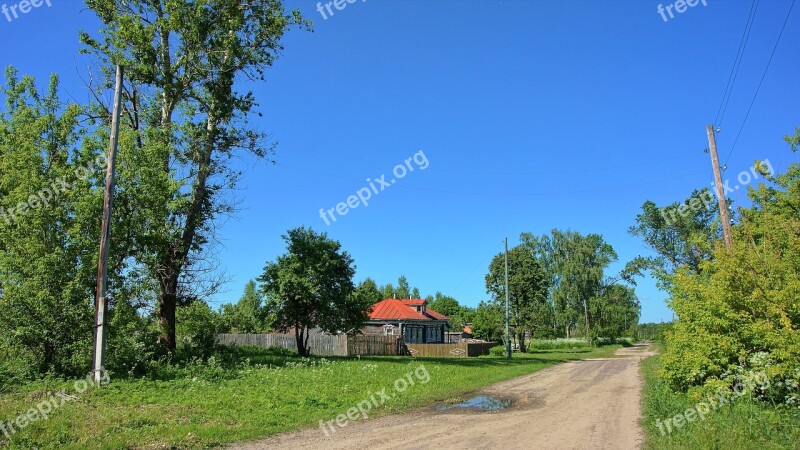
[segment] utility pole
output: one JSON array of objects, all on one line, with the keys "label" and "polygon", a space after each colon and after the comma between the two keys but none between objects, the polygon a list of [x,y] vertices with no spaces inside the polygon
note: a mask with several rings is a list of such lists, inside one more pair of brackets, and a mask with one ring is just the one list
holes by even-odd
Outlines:
[{"label": "utility pole", "polygon": [[721,221],[722,221],[724,239],[727,247],[730,248],[732,244],[732,239],[731,234],[730,223],[722,181],[716,145],[715,132],[712,125],[707,125],[707,133],[709,144],[709,152],[711,156],[712,165],[715,181],[716,189],[719,205]]},{"label": "utility pole", "polygon": [[107,331],[106,317],[107,307],[106,296],[108,255],[111,232],[111,218],[116,156],[117,151],[119,119],[121,103],[121,94],[123,75],[123,66],[116,65],[116,82],[111,123],[110,141],[108,153],[104,197],[104,204],[101,229],[99,262],[98,263],[98,274],[96,290],[96,312],[94,358],[94,379],[96,383],[100,383],[104,369]]},{"label": "utility pole", "polygon": [[506,299],[505,310],[505,322],[506,344],[506,358],[511,360],[511,352],[512,354],[511,346],[510,323],[509,325],[510,317],[509,288],[508,261],[508,242],[506,236],[505,241],[505,295]]}]

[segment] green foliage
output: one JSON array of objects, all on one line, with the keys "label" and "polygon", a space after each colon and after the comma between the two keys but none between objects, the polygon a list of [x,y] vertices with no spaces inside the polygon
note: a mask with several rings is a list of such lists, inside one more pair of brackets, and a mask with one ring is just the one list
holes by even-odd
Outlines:
[{"label": "green foliage", "polygon": [[[216,219],[233,211],[230,190],[235,188],[241,173],[229,164],[233,158],[248,155],[265,158],[274,147],[251,119],[257,105],[255,97],[240,80],[265,80],[265,74],[283,51],[282,38],[291,27],[308,28],[309,23],[296,11],[286,12],[282,1],[274,0],[243,3],[235,0],[205,0],[194,2],[159,0],[132,0],[121,4],[116,0],[87,0],[87,6],[99,16],[102,26],[94,36],[82,31],[80,37],[83,51],[94,55],[106,77],[105,84],[111,85],[114,64],[126,68],[121,128],[131,138],[120,143],[121,152],[136,160],[136,176],[119,180],[121,193],[128,192],[138,201],[129,203],[128,218],[141,227],[127,237],[133,244],[130,256],[155,290],[162,346],[170,352],[176,348],[176,309],[215,291],[220,282],[209,275],[215,267],[207,250],[216,233]],[[97,117],[108,116],[105,106],[94,104],[90,108]]]},{"label": "green foliage", "polygon": [[532,341],[530,346],[531,350],[565,349],[574,349],[591,347],[591,344],[585,339],[571,338],[567,339],[562,338],[558,339],[536,339]]},{"label": "green foliage", "polygon": [[[688,410],[696,408],[698,400],[684,393],[676,392],[658,376],[661,365],[661,356],[646,358],[641,367],[645,383],[643,391],[643,425],[646,437],[643,448],[648,450],[713,448],[720,449],[783,449],[795,448],[800,439],[800,410],[783,408],[759,402],[751,401],[744,397],[707,414],[704,420],[689,421],[681,428],[673,428],[671,433],[667,432],[664,421]],[[659,429],[659,422],[664,432]]]},{"label": "green foliage", "polygon": [[547,300],[550,310],[548,320],[542,320],[542,326],[536,335],[560,335],[568,337],[575,335],[573,328],[582,328],[584,338],[615,337],[630,333],[632,326],[639,321],[640,306],[632,288],[617,283],[623,281],[634,286],[634,280],[649,264],[644,258],[638,257],[626,264],[624,269],[613,278],[606,278],[604,269],[617,260],[616,251],[598,234],[585,235],[569,230],[563,231],[554,229],[548,234],[537,236],[527,232],[521,235],[522,246],[533,255],[543,270],[547,283]]},{"label": "green foliage", "polygon": [[642,205],[642,213],[636,216],[636,224],[628,229],[630,234],[641,238],[645,245],[658,255],[649,261],[649,267],[662,288],[668,289],[672,274],[679,268],[685,267],[694,272],[700,272],[702,262],[711,258],[714,242],[721,237],[721,227],[719,223],[715,196],[707,187],[700,190],[694,190],[688,199],[661,207],[649,200]]},{"label": "green foliage", "polygon": [[643,340],[652,340],[664,344],[665,342],[666,332],[672,328],[672,322],[662,323],[648,323],[638,324],[636,328],[636,337]]},{"label": "green foliage", "polygon": [[269,331],[269,327],[266,322],[266,309],[263,307],[261,298],[256,290],[256,283],[251,280],[245,286],[243,295],[237,303],[233,305],[227,304],[222,306],[222,317],[224,332],[248,334],[246,333],[265,333]]},{"label": "green foliage", "polygon": [[212,354],[215,348],[218,334],[225,329],[222,317],[211,309],[205,302],[196,301],[179,309],[177,319],[177,328],[179,339],[179,349],[182,355],[190,355],[205,358]]},{"label": "green foliage", "polygon": [[500,357],[505,356],[506,348],[504,345],[497,345],[499,346],[492,347],[489,351],[491,356],[495,356]]},{"label": "green foliage", "polygon": [[[532,253],[522,246],[518,246],[511,249],[508,253],[508,285],[512,332],[517,336],[523,352],[525,333],[532,333],[537,327],[549,326],[551,313],[550,306],[547,302],[547,287],[545,273]],[[499,305],[505,305],[506,288],[505,269],[505,254],[498,254],[492,260],[489,267],[489,272],[485,278],[487,292],[492,295],[493,302]]]},{"label": "green foliage", "polygon": [[447,316],[449,319],[448,323],[451,331],[458,332],[462,331],[465,325],[474,321],[476,309],[460,305],[458,301],[453,297],[445,295],[437,291],[435,295],[427,297],[428,307]]},{"label": "green foliage", "polygon": [[374,304],[379,302],[390,297],[384,297],[383,294],[379,289],[375,281],[368,277],[358,284],[355,289],[357,295]]},{"label": "green foliage", "polygon": [[6,70],[6,84],[0,93],[6,100],[6,108],[0,116],[0,322],[3,326],[0,336],[0,345],[10,357],[32,367],[38,373],[82,374],[90,365],[93,315],[94,279],[87,267],[96,266],[96,248],[86,245],[85,236],[98,236],[99,223],[91,218],[97,212],[98,198],[91,189],[74,188],[92,176],[88,172],[82,182],[74,170],[83,164],[81,157],[95,152],[93,148],[78,149],[79,132],[77,128],[79,109],[76,105],[63,105],[57,98],[58,77],[52,76],[47,93],[38,93],[31,77],[18,78],[15,69]]},{"label": "green foliage", "polygon": [[479,339],[483,339],[492,342],[497,342],[504,341],[504,317],[505,311],[502,306],[494,302],[487,302],[481,301],[475,311],[472,323],[473,336]]},{"label": "green foliage", "polygon": [[131,376],[141,376],[146,374],[152,361],[163,355],[162,349],[158,345],[158,327],[151,318],[140,315],[133,307],[126,303],[121,303],[116,306],[109,322],[109,328],[106,366],[116,374]]},{"label": "green foliage", "polygon": [[741,222],[733,227],[733,245],[730,249],[718,244],[711,259],[702,263],[700,273],[682,266],[671,279],[670,304],[680,319],[667,335],[667,349],[664,354],[662,375],[672,388],[688,392],[695,398],[719,389],[729,389],[743,373],[764,371],[770,380],[770,388],[755,392],[758,397],[772,402],[798,405],[800,401],[798,386],[800,379],[800,302],[800,235],[800,165],[794,164],[785,175],[772,178],[770,186],[762,185],[750,189],[753,208],[740,209]]},{"label": "green foliage", "polygon": [[262,284],[262,292],[266,298],[272,326],[283,331],[294,328],[300,354],[307,357],[308,330],[318,328],[331,333],[350,332],[358,327],[366,320],[372,298],[354,294],[355,288],[352,281],[355,270],[352,258],[347,252],[341,250],[341,244],[328,238],[326,233],[319,234],[310,229],[300,227],[289,231],[284,237],[287,244],[287,254],[281,256],[274,262],[268,262],[259,280]]}]

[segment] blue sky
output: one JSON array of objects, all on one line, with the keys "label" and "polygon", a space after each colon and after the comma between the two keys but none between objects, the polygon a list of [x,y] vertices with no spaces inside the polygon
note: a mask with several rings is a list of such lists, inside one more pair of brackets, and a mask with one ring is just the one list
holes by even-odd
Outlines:
[{"label": "blue sky", "polygon": [[[285,251],[281,233],[302,224],[327,233],[352,254],[358,267],[357,278],[371,277],[384,284],[403,274],[426,295],[441,291],[473,306],[486,297],[483,278],[491,257],[502,250],[505,235],[514,246],[521,232],[544,233],[555,227],[602,234],[619,254],[620,264],[648,252],[639,240],[626,234],[642,203],[649,199],[661,204],[681,199],[712,180],[704,126],[715,118],[750,8],[750,1],[707,0],[664,23],[655,1],[369,1],[350,4],[325,20],[316,9],[316,2],[288,1],[315,22],[313,33],[295,31],[286,36],[284,55],[269,72],[267,82],[252,85],[264,116],[254,124],[277,140],[277,166],[250,159],[239,160],[248,169],[238,194],[241,210],[221,226],[219,256],[231,282],[214,303],[237,300],[246,281],[259,275],[265,263]],[[43,85],[49,73],[60,73],[64,97],[84,101],[89,98],[80,77],[90,60],[78,54],[77,30],[96,31],[98,22],[79,0],[54,0],[9,22],[0,14],[0,62],[36,77]],[[778,172],[797,159],[781,138],[800,125],[800,58],[800,6],[795,8],[724,176],[734,178],[755,160],[767,158]],[[726,161],[787,13],[788,0],[762,0],[718,137],[721,160]],[[328,226],[318,212],[333,207],[380,176],[422,149],[430,166],[418,169]],[[672,315],[651,279],[637,285],[645,321],[671,320]],[[731,194],[736,204],[746,203],[744,189]]]}]

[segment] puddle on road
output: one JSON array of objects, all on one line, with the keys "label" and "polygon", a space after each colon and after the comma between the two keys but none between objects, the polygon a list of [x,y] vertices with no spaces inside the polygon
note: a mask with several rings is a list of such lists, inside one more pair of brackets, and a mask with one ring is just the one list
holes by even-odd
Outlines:
[{"label": "puddle on road", "polygon": [[499,411],[508,408],[513,403],[509,400],[504,400],[488,396],[481,395],[453,405],[443,405],[439,407],[440,410],[445,411],[456,409],[471,409],[479,411]]}]

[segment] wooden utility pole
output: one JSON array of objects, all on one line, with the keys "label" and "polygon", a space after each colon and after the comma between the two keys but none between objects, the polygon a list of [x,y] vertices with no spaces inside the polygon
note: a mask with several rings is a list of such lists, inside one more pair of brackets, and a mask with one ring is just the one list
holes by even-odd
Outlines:
[{"label": "wooden utility pole", "polygon": [[505,243],[505,295],[506,299],[505,308],[505,322],[506,344],[506,358],[510,360],[512,351],[511,349],[510,320],[509,286],[508,263],[508,247],[507,236],[504,241]]},{"label": "wooden utility pole", "polygon": [[731,248],[732,242],[729,216],[722,182],[715,137],[715,132],[712,125],[707,125],[707,133],[709,145],[709,152],[711,156],[712,165],[715,181],[716,188],[720,211],[720,215],[722,223],[724,239],[727,247]]},{"label": "wooden utility pole", "polygon": [[108,153],[104,197],[104,206],[102,219],[96,293],[96,312],[94,358],[94,380],[99,384],[102,378],[102,372],[104,371],[107,330],[106,318],[107,306],[106,297],[108,253],[111,234],[111,217],[114,186],[115,165],[118,140],[118,131],[121,102],[121,94],[123,75],[123,67],[118,65],[116,69],[116,83],[111,124],[110,141]]}]

